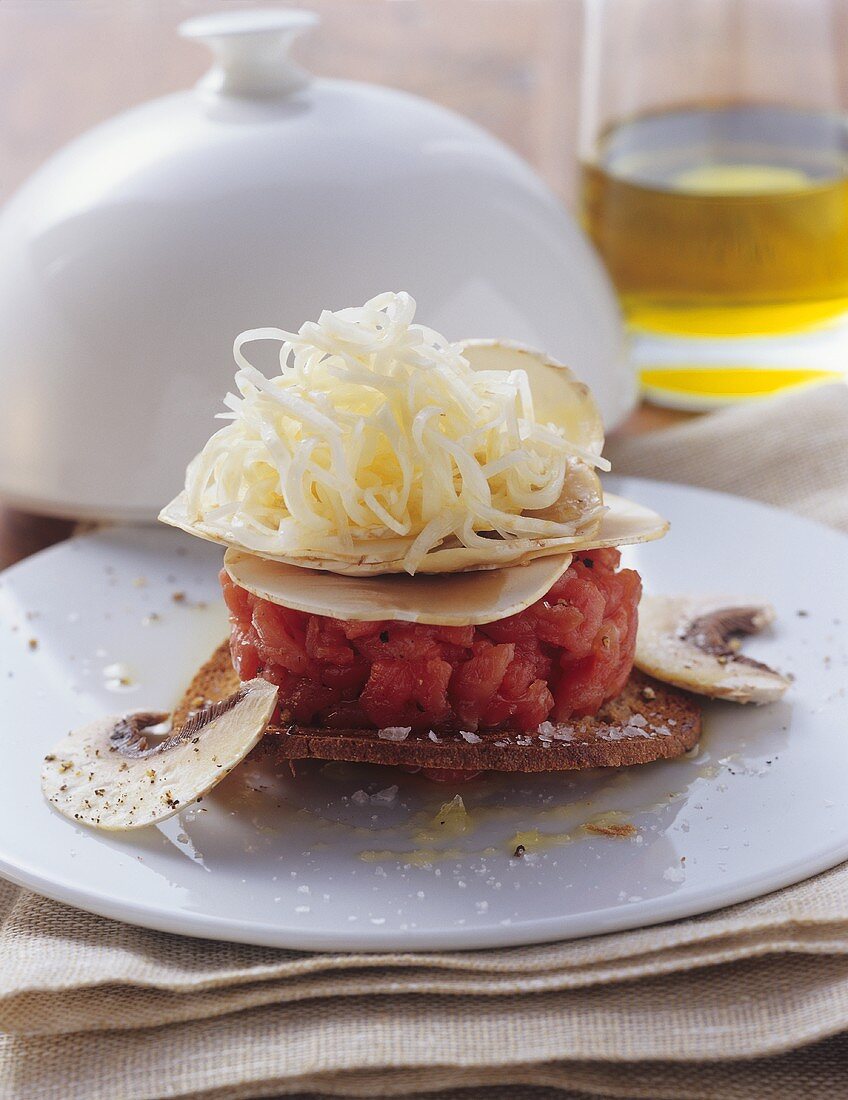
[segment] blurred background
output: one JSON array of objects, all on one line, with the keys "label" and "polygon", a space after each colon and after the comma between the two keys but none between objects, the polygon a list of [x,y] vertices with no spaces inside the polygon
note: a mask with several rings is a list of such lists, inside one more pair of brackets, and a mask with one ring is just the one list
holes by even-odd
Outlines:
[{"label": "blurred background", "polygon": [[[320,29],[303,37],[296,45],[297,59],[314,74],[381,83],[421,95],[472,118],[525,157],[564,201],[574,202],[577,183],[576,150],[583,8],[580,0],[311,0],[302,6],[320,15]],[[4,0],[0,5],[0,197],[5,198],[50,154],[73,137],[126,108],[194,84],[209,67],[209,53],[177,35],[178,24],[197,14],[291,5],[233,0]]]}]

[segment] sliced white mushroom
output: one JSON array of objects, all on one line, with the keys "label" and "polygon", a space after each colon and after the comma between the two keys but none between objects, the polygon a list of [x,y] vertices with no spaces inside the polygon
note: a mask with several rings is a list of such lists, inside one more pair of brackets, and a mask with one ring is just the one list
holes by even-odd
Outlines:
[{"label": "sliced white mushroom", "polygon": [[571,564],[571,554],[546,557],[511,568],[412,577],[406,574],[386,576],[347,576],[308,569],[229,550],[223,563],[234,582],[261,598],[286,607],[314,614],[345,619],[371,621],[384,619],[449,626],[462,626],[493,622],[522,611],[544,596]]},{"label": "sliced white mushroom", "polygon": [[[426,554],[415,575],[455,573],[470,570],[498,569],[526,563],[541,557],[579,552],[584,550],[652,541],[663,536],[670,526],[663,517],[646,507],[608,492],[604,497],[604,511],[599,525],[590,531],[572,536],[548,538],[487,539],[487,546],[444,545]],[[328,557],[317,553],[279,554],[259,553],[246,547],[232,544],[233,548],[252,555],[305,568],[353,576],[372,576],[404,572],[403,555],[409,545],[403,540],[396,540],[396,557],[386,561],[386,541],[378,540],[372,545],[366,542],[359,543],[353,556]],[[187,517],[183,493],[160,514],[160,519],[196,535],[225,545],[229,545],[201,523],[191,523]]]},{"label": "sliced white mushroom", "polygon": [[641,601],[635,663],[639,669],[664,682],[702,695],[743,703],[767,703],[780,699],[792,681],[766,665],[740,654],[741,638],[757,633],[774,620],[775,612],[769,605],[754,601],[742,601],[737,597],[682,597],[645,595]]},{"label": "sliced white mushroom", "polygon": [[41,778],[43,794],[59,812],[75,822],[106,830],[129,830],[160,822],[183,810],[218,784],[258,743],[266,729],[276,704],[277,688],[261,678],[244,683],[238,692],[225,700],[197,711],[180,730],[153,744],[150,729],[163,722],[168,715],[145,713],[100,719],[67,735],[44,759]]},{"label": "sliced white mushroom", "polygon": [[458,342],[457,346],[475,371],[503,371],[524,370],[527,374],[537,419],[541,422],[553,423],[565,429],[567,438],[593,455],[600,456],[604,441],[604,429],[599,410],[588,386],[578,380],[569,368],[538,350],[510,341],[473,339]]}]

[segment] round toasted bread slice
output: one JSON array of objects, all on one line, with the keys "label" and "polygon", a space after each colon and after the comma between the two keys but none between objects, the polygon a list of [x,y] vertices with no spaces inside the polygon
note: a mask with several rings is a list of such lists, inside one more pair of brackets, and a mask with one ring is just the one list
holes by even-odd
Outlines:
[{"label": "round toasted bread slice", "polygon": [[[383,730],[310,728],[287,724],[270,726],[256,751],[270,752],[280,760],[313,758],[444,769],[534,772],[624,766],[677,757],[697,744],[701,730],[701,708],[694,697],[634,670],[622,694],[604,705],[597,715],[561,723],[543,723],[537,730],[523,734],[512,731],[451,734],[407,731],[404,727]],[[209,702],[218,702],[240,687],[231,663],[228,644],[224,642],[198,671],[174,714],[174,723],[183,723],[192,711]]]}]

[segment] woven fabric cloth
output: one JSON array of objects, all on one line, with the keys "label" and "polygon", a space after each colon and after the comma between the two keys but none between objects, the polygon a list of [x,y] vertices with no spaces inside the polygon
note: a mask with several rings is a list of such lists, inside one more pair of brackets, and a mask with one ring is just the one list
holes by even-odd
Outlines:
[{"label": "woven fabric cloth", "polygon": [[[806,1092],[848,1098],[848,869],[847,865],[775,894],[711,914],[658,927],[564,943],[476,952],[371,955],[313,954],[195,940],[135,928],[81,912],[0,882],[0,1068],[0,1096],[9,1100],[190,1097],[233,1098],[269,1096],[427,1096],[437,1100],[597,1097],[714,1100],[794,1097]],[[613,441],[608,449],[617,471],[734,491],[848,529],[848,387],[834,385],[712,415],[653,435]]]}]

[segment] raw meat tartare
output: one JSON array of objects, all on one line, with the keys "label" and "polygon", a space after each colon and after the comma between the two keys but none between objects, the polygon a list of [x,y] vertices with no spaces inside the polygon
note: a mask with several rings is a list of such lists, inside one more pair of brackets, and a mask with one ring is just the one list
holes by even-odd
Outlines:
[{"label": "raw meat tartare", "polygon": [[533,729],[546,720],[560,721],[592,714],[623,689],[633,664],[641,583],[636,571],[618,568],[621,554],[613,548],[582,552],[544,597],[520,613],[488,624],[455,627],[392,621],[348,621],[293,610],[260,598],[236,585],[225,571],[220,575],[232,625],[231,648],[236,670],[243,681],[258,675],[279,686],[280,709],[297,724],[332,728],[393,727],[440,730]]}]

